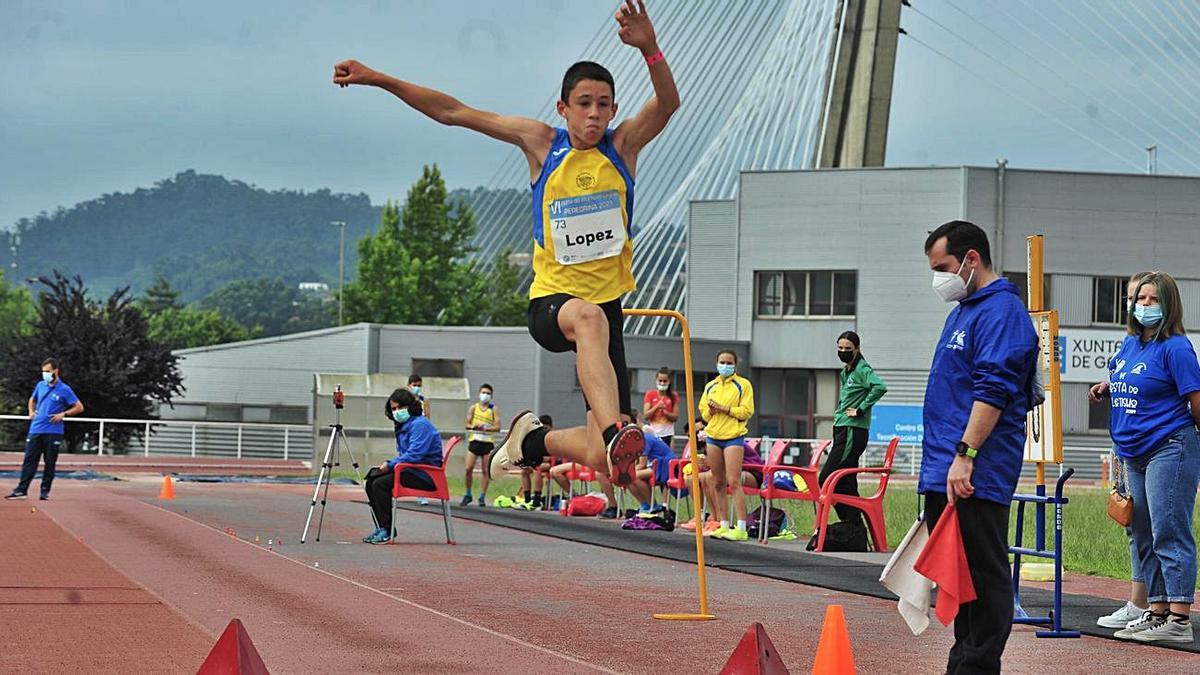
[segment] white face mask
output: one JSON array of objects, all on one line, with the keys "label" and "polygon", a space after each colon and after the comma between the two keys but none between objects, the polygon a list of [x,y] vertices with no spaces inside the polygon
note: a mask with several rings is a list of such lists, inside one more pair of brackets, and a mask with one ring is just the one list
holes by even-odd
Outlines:
[{"label": "white face mask", "polygon": [[966,282],[959,275],[965,263],[965,257],[958,270],[954,273],[937,271],[933,272],[933,278],[932,287],[939,297],[945,302],[957,302],[969,296],[968,287],[974,275],[974,269]]},{"label": "white face mask", "polygon": [[491,394],[481,392],[479,395],[479,399],[480,403],[486,403],[490,402],[491,398]]},{"label": "white face mask", "polygon": [[665,392],[668,388],[669,385],[665,384],[658,383],[657,385],[656,383],[657,390],[660,392]]}]

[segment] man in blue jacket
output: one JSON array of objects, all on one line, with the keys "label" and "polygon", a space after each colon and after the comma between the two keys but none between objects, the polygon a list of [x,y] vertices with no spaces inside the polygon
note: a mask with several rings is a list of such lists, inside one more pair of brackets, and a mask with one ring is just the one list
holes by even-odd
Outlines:
[{"label": "man in blue jacket", "polygon": [[924,403],[924,438],[919,492],[924,493],[926,522],[931,532],[948,503],[957,509],[964,548],[978,600],[961,605],[954,624],[955,641],[949,655],[946,673],[1000,673],[1002,653],[1011,630],[1013,607],[1007,536],[1010,505],[1021,470],[1025,440],[1025,417],[1031,403],[1038,343],[1029,315],[1014,286],[992,269],[989,241],[982,229],[967,221],[949,221],[931,232],[924,245],[933,275],[933,289],[943,301],[959,303],[949,314],[934,351]]},{"label": "man in blue jacket", "polygon": [[44,457],[44,467],[40,490],[40,500],[47,500],[55,477],[57,457],[64,444],[64,417],[80,415],[85,409],[73,390],[61,380],[58,361],[48,357],[41,366],[41,379],[37,384],[28,402],[30,424],[20,478],[17,487],[5,498],[10,500],[25,499],[40,460]]}]

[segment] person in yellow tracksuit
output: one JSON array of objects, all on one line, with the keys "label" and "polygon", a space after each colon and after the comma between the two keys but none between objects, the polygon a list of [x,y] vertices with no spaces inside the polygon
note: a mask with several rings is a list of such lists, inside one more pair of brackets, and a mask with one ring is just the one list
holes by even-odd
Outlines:
[{"label": "person in yellow tracksuit", "polygon": [[[735,541],[745,541],[748,537],[746,530],[747,507],[741,481],[743,465],[745,436],[747,432],[747,421],[754,415],[754,398],[752,385],[748,380],[736,374],[737,354],[731,350],[724,350],[717,354],[717,377],[705,385],[699,404],[699,412],[706,425],[706,455],[711,471],[715,503],[711,505],[720,522],[720,527],[710,536]],[[736,526],[729,528],[727,486],[732,492],[736,517]]]}]

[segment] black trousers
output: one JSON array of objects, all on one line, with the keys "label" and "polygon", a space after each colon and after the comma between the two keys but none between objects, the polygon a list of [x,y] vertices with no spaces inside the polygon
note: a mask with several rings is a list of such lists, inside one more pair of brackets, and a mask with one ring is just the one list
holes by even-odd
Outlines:
[{"label": "black trousers", "polygon": [[[390,470],[384,470],[374,467],[368,473],[365,480],[365,491],[379,527],[392,533],[392,493],[394,472]],[[401,471],[401,485],[408,488],[432,490],[435,486],[431,478],[425,473],[417,469],[407,468]]]},{"label": "black trousers", "polygon": [[63,445],[64,439],[63,434],[34,434],[27,438],[20,477],[16,492],[26,493],[35,475],[39,462],[44,456],[44,466],[40,489],[43,495],[49,495],[54,480],[58,455]]},{"label": "black trousers", "polygon": [[[973,498],[957,501],[956,505],[966,557],[978,599],[961,606],[954,625],[955,642],[950,651],[946,671],[949,675],[988,674],[1001,672],[1001,657],[1011,631],[1014,612],[1011,568],[1009,564],[1007,538],[1010,507],[993,502]],[[930,492],[925,494],[925,513],[927,526],[931,532],[947,504],[946,494]]]},{"label": "black trousers", "polygon": [[[834,471],[845,468],[856,468],[868,442],[868,429],[848,426],[835,426],[829,455],[818,477],[819,483],[823,486],[826,480]],[[834,488],[836,493],[859,497],[857,475],[842,477]],[[840,521],[862,520],[862,512],[858,509],[848,505],[839,504],[834,506]]]}]

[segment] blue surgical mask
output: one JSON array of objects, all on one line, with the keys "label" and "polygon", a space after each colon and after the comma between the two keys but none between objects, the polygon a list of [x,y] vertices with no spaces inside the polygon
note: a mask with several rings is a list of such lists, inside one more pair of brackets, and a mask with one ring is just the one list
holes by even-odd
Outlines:
[{"label": "blue surgical mask", "polygon": [[54,377],[52,372],[43,371],[41,374],[44,382],[49,383],[53,381]]},{"label": "blue surgical mask", "polygon": [[411,415],[407,408],[402,408],[393,410],[392,415],[396,423],[403,424],[410,420]]},{"label": "blue surgical mask", "polygon": [[735,365],[731,364],[717,364],[717,372],[723,377],[729,377],[733,375],[735,371]]},{"label": "blue surgical mask", "polygon": [[1134,306],[1134,316],[1138,323],[1145,327],[1153,327],[1158,325],[1161,321],[1163,317],[1161,305],[1144,305],[1138,304]]},{"label": "blue surgical mask", "polygon": [[482,392],[479,395],[479,402],[485,404],[491,402],[491,394]]},{"label": "blue surgical mask", "polygon": [[419,396],[421,391],[421,385],[411,385],[409,388],[410,392],[415,396]]}]

